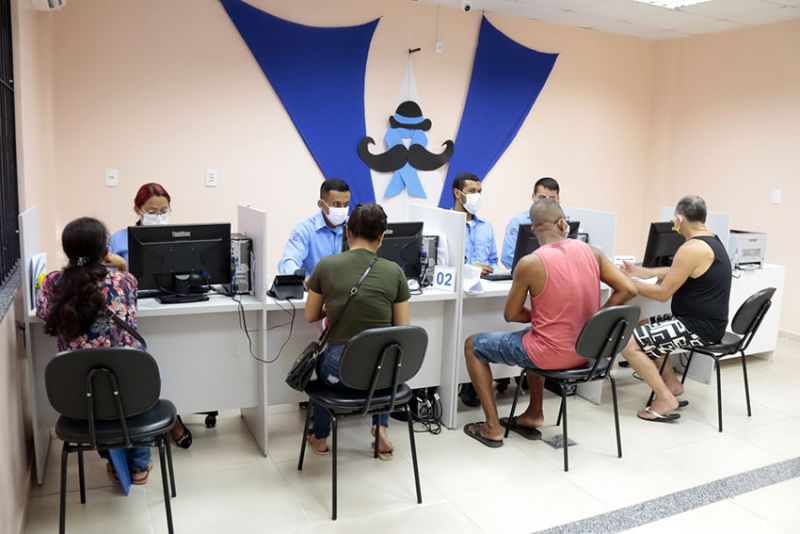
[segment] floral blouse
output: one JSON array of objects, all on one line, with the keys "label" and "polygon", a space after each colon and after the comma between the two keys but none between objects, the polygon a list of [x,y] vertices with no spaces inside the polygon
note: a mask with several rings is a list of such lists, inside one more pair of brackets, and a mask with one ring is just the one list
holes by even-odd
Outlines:
[{"label": "floral blouse", "polygon": [[[101,312],[88,332],[70,341],[65,340],[59,335],[57,342],[59,352],[87,348],[114,347],[130,347],[144,350],[140,342],[123,329],[108,319]],[[101,289],[106,298],[106,304],[116,313],[135,329],[137,329],[136,316],[136,292],[138,283],[135,277],[128,272],[110,271],[101,284]],[[51,311],[55,295],[55,290],[59,283],[62,274],[60,270],[50,273],[44,280],[40,290],[37,295],[37,315],[44,320]]]}]

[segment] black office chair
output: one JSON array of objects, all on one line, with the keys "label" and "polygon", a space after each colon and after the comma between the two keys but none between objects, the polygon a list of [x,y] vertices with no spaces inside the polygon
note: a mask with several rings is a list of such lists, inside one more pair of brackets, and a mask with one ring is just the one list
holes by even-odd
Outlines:
[{"label": "black office chair", "polygon": [[[342,386],[330,386],[318,380],[311,381],[305,391],[309,396],[310,400],[306,413],[298,469],[302,470],[311,413],[314,402],[330,413],[332,420],[332,520],[337,519],[337,437],[338,417],[349,415],[371,415],[392,412],[402,408],[407,418],[418,504],[422,501],[412,416],[408,404],[412,396],[412,389],[405,383],[416,375],[422,364],[427,347],[428,337],[424,329],[414,326],[399,326],[373,329],[359,333],[348,342],[341,357],[339,372]],[[375,434],[374,457],[378,456],[380,431]]]},{"label": "black office chair", "polygon": [[62,440],[59,533],[65,533],[66,507],[67,465],[68,453],[78,452],[80,495],[81,503],[86,503],[83,452],[90,450],[104,450],[145,446],[158,447],[168,528],[173,534],[173,526],[170,502],[170,488],[172,497],[176,496],[169,432],[176,420],[176,408],[170,401],[159,399],[161,382],[156,362],[148,353],[130,348],[98,348],[59,353],[45,368],[45,387],[51,405],[60,415],[56,425],[56,435]]},{"label": "black office chair", "polygon": [[[595,313],[585,324],[576,342],[576,352],[590,360],[585,367],[563,370],[551,370],[531,369],[523,370],[520,376],[520,381],[525,378],[527,371],[551,380],[560,386],[562,399],[556,425],[562,424],[562,440],[564,459],[564,471],[568,471],[568,451],[567,412],[566,408],[568,388],[579,383],[608,379],[611,383],[618,456],[622,457],[616,385],[615,380],[611,371],[617,356],[629,341],[639,317],[640,307],[627,305],[605,308]],[[505,431],[505,437],[508,437],[521,388],[517,387]]]},{"label": "black office chair", "polygon": [[[724,357],[740,353],[744,380],[748,417],[752,415],[751,408],[746,363],[745,352],[756,333],[764,317],[771,306],[771,300],[776,290],[770,287],[758,291],[749,297],[738,309],[731,323],[732,333],[727,331],[720,343],[690,348],[690,353],[680,382],[684,383],[694,354],[699,353],[714,358],[717,385],[718,431],[723,432],[722,413],[720,361]],[[660,370],[662,374],[669,357],[665,357]],[[652,402],[655,393],[651,392],[647,405]]]}]

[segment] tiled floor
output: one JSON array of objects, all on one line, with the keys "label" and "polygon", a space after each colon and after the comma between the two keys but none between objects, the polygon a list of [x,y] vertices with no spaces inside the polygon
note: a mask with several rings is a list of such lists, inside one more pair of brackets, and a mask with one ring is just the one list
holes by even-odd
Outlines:
[{"label": "tiled floor", "polygon": [[[241,418],[227,413],[213,430],[204,429],[201,416],[186,416],[196,437],[192,449],[174,451],[178,497],[172,501],[176,531],[198,533],[285,533],[384,532],[530,533],[610,511],[800,455],[800,344],[781,339],[774,363],[750,358],[749,364],[753,417],[746,416],[740,365],[733,361],[723,366],[724,434],[717,433],[715,387],[689,380],[684,398],[691,402],[676,425],[656,424],[636,420],[635,411],[647,397],[648,388],[623,369],[619,373],[623,459],[616,459],[611,403],[596,406],[578,397],[569,401],[570,437],[579,443],[570,450],[570,473],[562,471],[562,453],[541,442],[529,442],[514,434],[501,449],[488,449],[463,435],[460,428],[437,435],[417,434],[424,504],[416,505],[406,426],[392,422],[392,437],[397,451],[393,463],[370,458],[368,421],[357,418],[346,419],[340,432],[339,521],[330,521],[330,459],[309,453],[302,473],[296,470],[303,414],[293,410],[271,416],[271,457],[261,457]],[[133,488],[127,499],[112,488],[99,457],[87,456],[87,504],[78,501],[76,459],[71,458],[67,517],[69,533],[166,533],[160,474],[156,467],[147,486]],[[800,479],[793,479],[643,525],[636,532],[693,532],[702,530],[776,532],[800,532]],[[53,442],[44,486],[34,489],[25,532],[57,532],[59,442]],[[548,393],[544,404],[549,425],[542,430],[546,438],[561,431],[553,425],[559,400]],[[459,424],[481,419],[479,410],[461,410]],[[501,398],[501,411],[508,411],[513,388]]]}]

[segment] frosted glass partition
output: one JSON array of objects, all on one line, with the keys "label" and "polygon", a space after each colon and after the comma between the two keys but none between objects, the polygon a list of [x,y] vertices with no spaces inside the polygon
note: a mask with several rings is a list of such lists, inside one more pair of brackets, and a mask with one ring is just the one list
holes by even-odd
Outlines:
[{"label": "frosted glass partition", "polygon": [[615,252],[616,220],[616,213],[580,208],[564,207],[564,211],[571,221],[580,221],[580,231],[589,234],[589,242],[600,249],[608,258],[613,259]]},{"label": "frosted glass partition", "polygon": [[[708,212],[707,216],[706,225],[710,230],[718,236],[727,249],[728,245],[731,226],[731,219],[730,214],[719,212]],[[674,207],[669,207],[665,206],[661,208],[660,221],[670,221],[674,213]]]}]

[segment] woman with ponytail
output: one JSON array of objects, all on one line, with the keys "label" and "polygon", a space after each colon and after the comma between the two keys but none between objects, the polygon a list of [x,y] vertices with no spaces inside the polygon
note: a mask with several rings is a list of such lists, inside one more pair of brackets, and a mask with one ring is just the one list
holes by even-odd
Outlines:
[{"label": "woman with ponytail", "polygon": [[[129,273],[118,270],[108,270],[105,265],[108,261],[108,233],[102,222],[92,218],[80,218],[68,223],[62,234],[62,247],[69,261],[62,270],[50,273],[44,280],[37,296],[37,315],[44,320],[46,333],[57,337],[58,350],[64,351],[88,348],[113,347],[130,347],[143,350],[141,344],[127,331],[108,319],[102,312],[109,307],[129,325],[136,330],[136,298],[137,280]],[[145,484],[152,465],[150,461],[151,453],[150,448],[133,448],[125,450],[133,484]],[[100,455],[109,460],[108,451],[101,451]],[[113,466],[108,462],[109,473],[113,475]]]}]

